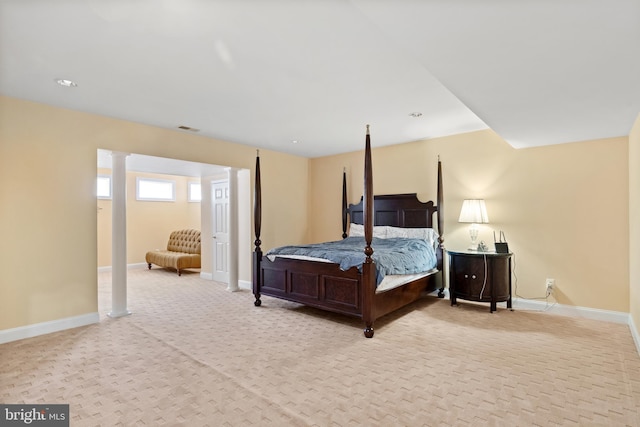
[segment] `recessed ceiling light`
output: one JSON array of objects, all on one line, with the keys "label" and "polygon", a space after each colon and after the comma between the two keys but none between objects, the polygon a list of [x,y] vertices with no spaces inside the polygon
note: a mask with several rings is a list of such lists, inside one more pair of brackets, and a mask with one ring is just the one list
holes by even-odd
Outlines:
[{"label": "recessed ceiling light", "polygon": [[77,87],[77,83],[76,83],[73,81],[66,79],[56,79],[56,83],[62,86],[67,87]]},{"label": "recessed ceiling light", "polygon": [[298,140],[292,140],[293,145],[294,144],[297,144],[298,142]]},{"label": "recessed ceiling light", "polygon": [[422,113],[420,112],[413,112],[408,115],[414,118],[417,118],[422,116]]}]

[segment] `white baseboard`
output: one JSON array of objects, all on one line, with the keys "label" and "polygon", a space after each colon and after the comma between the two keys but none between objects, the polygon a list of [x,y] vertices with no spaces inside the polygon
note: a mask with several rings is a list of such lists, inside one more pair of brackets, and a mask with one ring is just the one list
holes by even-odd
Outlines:
[{"label": "white baseboard", "polygon": [[10,329],[0,330],[0,344],[51,333],[96,323],[100,321],[98,312],[95,312],[82,315],[45,322]]},{"label": "white baseboard", "polygon": [[[239,280],[238,283],[239,288],[242,289],[248,290],[252,290],[252,282],[244,280]],[[201,272],[200,275],[201,278],[207,280],[214,280],[213,278],[213,274],[211,273]]]},{"label": "white baseboard", "polygon": [[532,300],[520,298],[513,298],[513,309],[544,312],[558,315],[604,321],[616,323],[629,324],[629,313],[620,312],[576,306],[571,306],[538,300]]},{"label": "white baseboard", "polygon": [[640,355],[640,336],[635,326],[634,320],[631,314],[629,316],[629,327],[637,350]]},{"label": "white baseboard", "polygon": [[[240,289],[250,290],[254,289],[252,287],[252,282],[244,280],[238,280],[238,285]],[[200,275],[201,278],[207,280],[213,280],[213,276],[212,273],[201,272]]]},{"label": "white baseboard", "polygon": [[[512,306],[514,310],[522,310],[542,312],[570,317],[583,318],[632,325],[629,313],[590,308],[575,306],[571,306],[545,301],[520,298],[515,297],[512,301]],[[639,349],[640,337],[636,332],[635,340]],[[506,302],[502,302],[497,304],[499,308],[506,308]],[[445,298],[449,299],[449,291],[447,287],[444,291]],[[477,304],[488,304],[462,300],[460,301]],[[430,293],[436,295],[437,291]]]}]

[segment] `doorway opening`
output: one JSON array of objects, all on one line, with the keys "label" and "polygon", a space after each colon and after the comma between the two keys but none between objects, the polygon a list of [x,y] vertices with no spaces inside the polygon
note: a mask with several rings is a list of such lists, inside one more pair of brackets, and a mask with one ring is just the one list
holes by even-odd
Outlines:
[{"label": "doorway opening", "polygon": [[[213,275],[214,270],[213,253],[214,206],[211,190],[214,182],[228,179],[230,173],[235,173],[237,208],[234,224],[235,231],[239,237],[236,246],[228,249],[237,253],[238,261],[236,276],[250,284],[251,224],[250,170],[234,169],[224,166],[200,163],[130,153],[126,158],[126,252],[126,268],[146,268],[145,255],[148,250],[165,249],[170,232],[175,229],[192,228],[201,230],[202,266],[199,274],[203,279],[221,281]],[[98,198],[97,240],[98,246],[98,271],[108,271],[113,268],[112,251],[112,234],[123,230],[113,230],[112,219],[113,193],[110,197]],[[136,198],[136,183],[138,176],[175,182],[175,200],[155,201],[141,201]],[[112,172],[111,151],[99,149],[97,170],[98,184],[104,186]],[[197,194],[200,188],[199,201]]]}]

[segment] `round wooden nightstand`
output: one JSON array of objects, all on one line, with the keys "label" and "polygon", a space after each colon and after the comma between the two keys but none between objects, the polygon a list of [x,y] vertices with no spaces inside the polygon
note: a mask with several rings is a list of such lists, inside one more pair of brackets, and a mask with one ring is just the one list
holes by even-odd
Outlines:
[{"label": "round wooden nightstand", "polygon": [[512,274],[512,269],[511,265],[512,253],[505,253],[470,251],[447,251],[449,255],[449,288],[451,305],[455,305],[458,298],[466,300],[490,303],[490,312],[496,311],[496,302],[507,302],[507,308],[512,309],[512,284],[511,280]]}]

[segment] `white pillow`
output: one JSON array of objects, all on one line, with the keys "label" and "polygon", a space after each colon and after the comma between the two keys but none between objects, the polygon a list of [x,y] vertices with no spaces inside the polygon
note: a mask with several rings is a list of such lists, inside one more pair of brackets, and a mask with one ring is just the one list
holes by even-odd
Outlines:
[{"label": "white pillow", "polygon": [[364,236],[364,229],[363,225],[360,224],[350,223],[349,230],[349,236],[352,237],[360,237]]},{"label": "white pillow", "polygon": [[[364,226],[361,224],[350,223],[349,230],[349,237],[364,237]],[[387,230],[387,226],[373,226],[373,237],[380,238],[386,238]]]},{"label": "white pillow", "polygon": [[386,235],[387,238],[416,238],[425,240],[431,244],[432,246],[436,247],[438,243],[438,233],[432,228],[406,228],[387,226],[387,230]]},{"label": "white pillow", "polygon": [[373,237],[381,238],[383,239],[387,238],[387,227],[385,226],[374,226],[373,229]]}]

